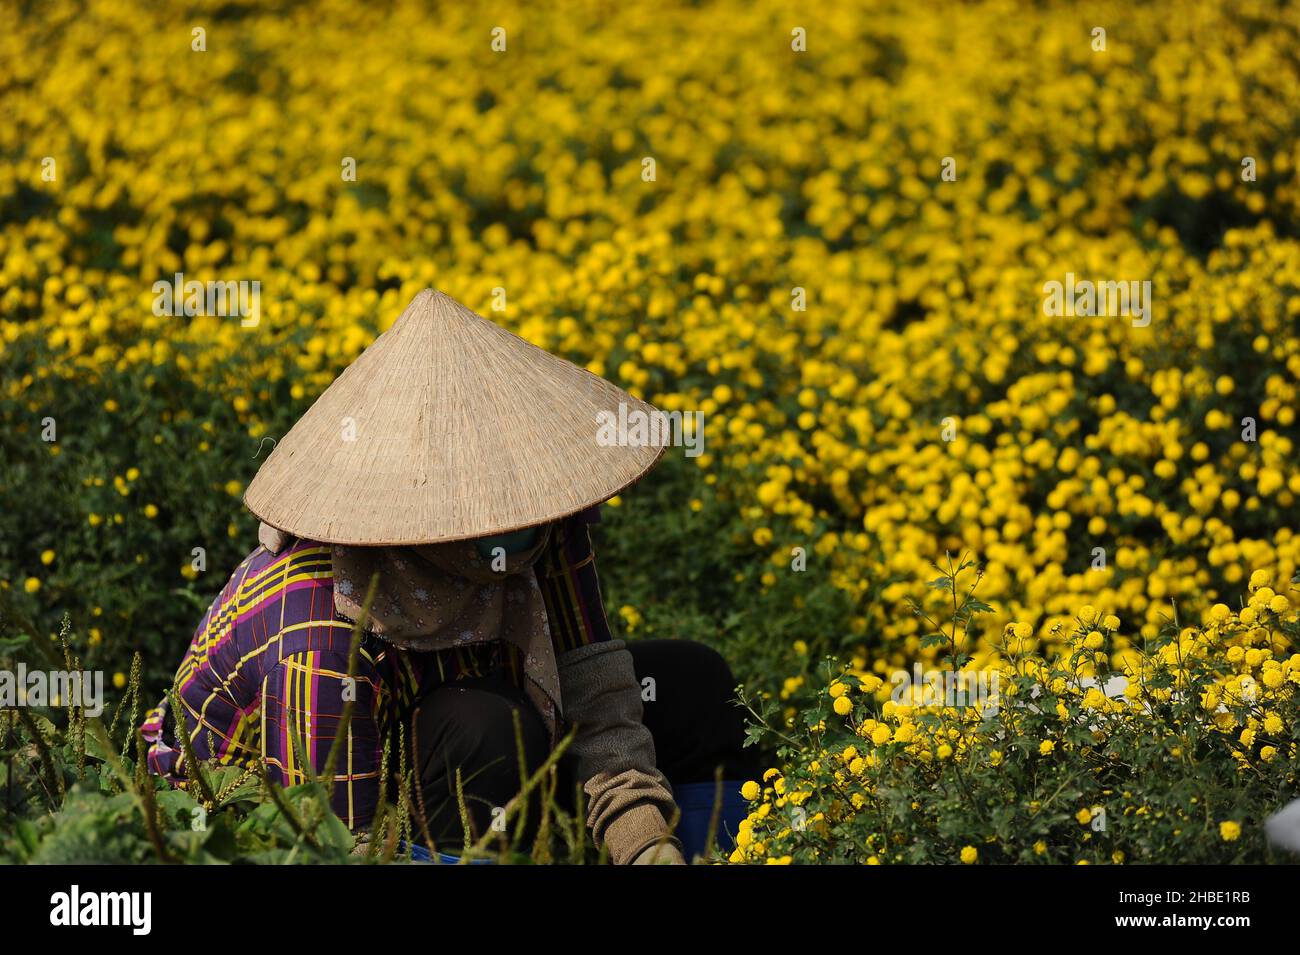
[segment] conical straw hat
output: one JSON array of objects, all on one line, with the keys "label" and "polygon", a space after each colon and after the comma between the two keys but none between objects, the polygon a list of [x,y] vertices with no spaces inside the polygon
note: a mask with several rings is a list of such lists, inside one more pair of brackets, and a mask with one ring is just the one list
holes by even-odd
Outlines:
[{"label": "conical straw hat", "polygon": [[388,331],[379,336],[324,392],[278,444],[246,490],[245,503],[263,522],[298,537],[336,544],[391,545],[435,543],[504,533],[560,519],[614,496],[648,471],[663,452],[664,428],[651,441],[599,443],[599,412],[654,415],[655,409],[594,374],[530,344],[439,292],[427,289],[418,294]]}]

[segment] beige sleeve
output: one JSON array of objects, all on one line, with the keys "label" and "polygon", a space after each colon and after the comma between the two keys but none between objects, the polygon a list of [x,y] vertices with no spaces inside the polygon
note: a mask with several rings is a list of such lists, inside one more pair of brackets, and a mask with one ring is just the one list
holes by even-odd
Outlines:
[{"label": "beige sleeve", "polygon": [[636,680],[631,656],[621,640],[587,645],[565,653],[558,660],[564,721],[578,728],[570,750],[576,760],[576,772],[590,801],[587,821],[598,844],[607,848],[614,864],[629,864],[647,847],[661,840],[673,841],[670,824],[677,812],[668,782],[656,766],[653,739],[642,721],[640,687]]}]

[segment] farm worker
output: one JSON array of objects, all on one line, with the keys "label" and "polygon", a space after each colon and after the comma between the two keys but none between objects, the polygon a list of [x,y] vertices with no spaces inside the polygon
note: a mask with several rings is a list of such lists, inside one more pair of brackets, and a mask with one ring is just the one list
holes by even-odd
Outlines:
[{"label": "farm worker", "polygon": [[[509,333],[441,293],[426,289],[323,393],[277,446],[249,486],[244,501],[261,522],[258,547],[241,563],[199,626],[176,675],[181,715],[196,757],[248,764],[260,759],[274,780],[292,786],[326,770],[346,702],[353,701],[352,717],[331,769],[333,808],[354,832],[369,828],[381,799],[381,764],[398,767],[397,740],[405,739],[425,829],[436,843],[458,849],[464,842],[456,778],[468,804],[472,838],[484,834],[520,789],[519,746],[531,776],[570,728],[576,733],[561,766],[587,794],[587,825],[616,864],[683,861],[669,825],[676,814],[671,784],[712,781],[716,767],[741,764],[742,719],[729,701],[735,686],[725,662],[712,650],[683,640],[622,642],[612,638],[603,612],[589,531],[601,503],[637,481],[663,454],[663,446],[596,441],[598,413],[654,409],[604,380]],[[164,702],[144,722],[151,770],[183,783],[187,769]],[[348,676],[351,635],[373,580],[375,588],[356,665]]]}]

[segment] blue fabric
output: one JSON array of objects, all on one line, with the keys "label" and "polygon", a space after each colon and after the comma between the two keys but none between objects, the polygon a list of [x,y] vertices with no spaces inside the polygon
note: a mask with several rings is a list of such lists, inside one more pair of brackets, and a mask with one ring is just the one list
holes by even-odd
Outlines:
[{"label": "blue fabric", "polygon": [[[673,787],[674,799],[680,810],[680,817],[675,834],[682,844],[684,857],[689,861],[705,852],[709,827],[718,797],[717,783],[712,782],[683,784]],[[721,801],[715,838],[715,848],[719,853],[730,854],[740,822],[747,816],[748,804],[741,794],[742,780],[723,780],[721,790]],[[414,843],[411,847],[413,862],[434,863],[433,856],[427,848]],[[436,861],[442,864],[457,864],[461,857],[452,854],[440,852]],[[495,864],[493,859],[475,859],[468,864]]]},{"label": "blue fabric", "polygon": [[514,532],[475,539],[474,543],[480,555],[486,558],[492,557],[494,548],[501,547],[508,556],[522,552],[533,546],[537,538],[538,528],[533,527]]},{"label": "blue fabric", "polygon": [[[411,844],[412,861],[426,863],[455,864],[461,862],[461,857],[449,853],[439,852],[437,860],[434,860],[433,856],[428,848],[420,844]],[[473,859],[468,864],[494,864],[494,859]]]},{"label": "blue fabric", "polygon": [[[696,856],[704,853],[709,826],[719,794],[716,782],[679,784],[673,788],[674,799],[680,810],[680,817],[675,834],[682,844],[685,858],[689,861]],[[747,816],[748,804],[741,794],[742,780],[723,780],[721,786],[721,801],[715,838],[716,849],[725,854],[732,852],[739,823]]]}]

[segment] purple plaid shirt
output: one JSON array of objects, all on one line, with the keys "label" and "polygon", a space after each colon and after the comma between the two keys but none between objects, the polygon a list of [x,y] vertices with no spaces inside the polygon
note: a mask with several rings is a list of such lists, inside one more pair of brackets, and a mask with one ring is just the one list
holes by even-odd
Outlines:
[{"label": "purple plaid shirt", "polygon": [[[346,679],[353,624],[335,613],[330,546],[299,539],[276,555],[259,547],[240,564],[196,630],[175,678],[185,724],[197,758],[244,766],[263,760],[271,777],[287,787],[322,772],[337,734],[347,694],[355,700],[347,738],[334,767],[333,807],[353,830],[369,826],[379,802],[381,754],[399,724],[408,721],[415,701],[433,686],[464,677],[500,673],[522,686],[522,674],[516,648],[498,641],[455,650],[421,652],[402,650],[366,633],[351,687]],[[600,519],[594,508],[558,523],[537,568],[557,656],[580,645],[611,639],[599,591],[589,526]],[[186,781],[183,754],[166,721],[167,700],[149,712],[142,728],[149,745],[149,769],[177,783]]]}]

